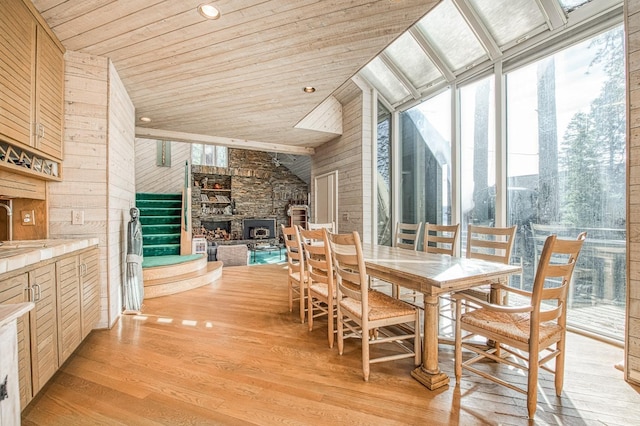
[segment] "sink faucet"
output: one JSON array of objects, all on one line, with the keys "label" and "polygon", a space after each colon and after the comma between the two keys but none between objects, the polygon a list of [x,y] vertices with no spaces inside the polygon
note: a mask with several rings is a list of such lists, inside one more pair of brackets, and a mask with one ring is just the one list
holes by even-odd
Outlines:
[{"label": "sink faucet", "polygon": [[0,202],[0,206],[5,208],[7,211],[8,233],[8,241],[12,241],[12,215],[11,200],[8,200],[9,204],[7,204]]}]

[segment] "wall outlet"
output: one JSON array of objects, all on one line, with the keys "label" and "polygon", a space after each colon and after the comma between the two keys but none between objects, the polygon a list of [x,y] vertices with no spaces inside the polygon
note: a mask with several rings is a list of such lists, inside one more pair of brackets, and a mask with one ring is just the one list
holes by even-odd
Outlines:
[{"label": "wall outlet", "polygon": [[72,210],[72,225],[83,225],[84,223],[84,211],[76,210]]},{"label": "wall outlet", "polygon": [[34,226],[35,224],[35,214],[34,210],[22,210],[21,213],[21,224],[27,226]]}]

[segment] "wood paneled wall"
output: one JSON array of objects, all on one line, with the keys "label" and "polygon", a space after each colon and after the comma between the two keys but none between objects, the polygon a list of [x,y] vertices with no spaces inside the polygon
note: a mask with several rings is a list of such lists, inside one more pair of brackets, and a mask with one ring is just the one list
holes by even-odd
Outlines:
[{"label": "wood paneled wall", "polygon": [[[50,217],[49,228],[51,238],[67,238],[98,237],[100,250],[101,298],[101,315],[99,327],[109,326],[107,313],[108,297],[106,287],[108,274],[106,266],[107,252],[106,232],[107,228],[107,163],[108,59],[71,51],[66,51],[65,56],[65,88],[64,181],[48,183]],[[84,224],[72,225],[72,214],[73,210],[84,212]]]},{"label": "wood paneled wall", "polygon": [[182,142],[171,142],[171,167],[162,167],[156,165],[156,140],[137,138],[135,144],[135,172],[136,192],[153,193],[181,193],[184,185],[184,174],[185,160],[191,164],[191,144]]},{"label": "wood paneled wall", "polygon": [[130,219],[129,209],[135,205],[135,153],[134,149],[135,133],[135,108],[113,64],[109,61],[109,77],[108,98],[109,102],[108,117],[107,171],[108,219],[107,235],[108,247],[108,262],[109,326],[116,320],[122,311],[122,284],[125,279],[126,270],[125,265],[127,233],[127,225]]},{"label": "wood paneled wall", "polygon": [[627,83],[628,87],[627,98],[628,147],[627,170],[628,189],[627,193],[628,237],[628,280],[626,357],[625,362],[626,366],[625,373],[627,380],[640,385],[640,0],[627,0],[625,4],[625,26],[627,53]]},{"label": "wood paneled wall", "polygon": [[370,115],[371,91],[362,91],[354,82],[350,81],[341,90],[338,99],[342,102],[343,122],[343,135],[317,148],[315,154],[312,158],[311,192],[314,192],[314,180],[316,176],[338,170],[338,229],[341,233],[345,232],[358,231],[365,242],[371,242],[371,167],[371,120]]},{"label": "wood paneled wall", "polygon": [[[129,219],[128,210],[133,204],[135,195],[134,144],[134,112],[133,105],[115,69],[107,58],[71,51],[65,53],[65,98],[64,181],[48,183],[50,215],[50,238],[61,238],[98,237],[100,252],[101,316],[98,327],[110,327],[121,313],[121,297],[123,246],[125,228]],[[73,210],[84,212],[84,224],[78,225],[71,224]]]}]

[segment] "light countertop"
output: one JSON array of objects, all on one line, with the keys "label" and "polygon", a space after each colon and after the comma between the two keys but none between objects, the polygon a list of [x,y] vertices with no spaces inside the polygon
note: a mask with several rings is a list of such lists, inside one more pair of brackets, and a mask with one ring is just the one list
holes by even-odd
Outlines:
[{"label": "light countertop", "polygon": [[55,239],[33,240],[5,241],[0,246],[0,274],[13,271],[39,262],[57,257],[93,246],[98,244],[98,238],[87,238],[83,239]]}]

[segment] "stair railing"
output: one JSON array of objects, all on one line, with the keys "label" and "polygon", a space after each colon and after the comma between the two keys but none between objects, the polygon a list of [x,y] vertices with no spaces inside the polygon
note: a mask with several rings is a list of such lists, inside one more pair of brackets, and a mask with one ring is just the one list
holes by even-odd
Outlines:
[{"label": "stair railing", "polygon": [[185,160],[185,173],[184,186],[182,192],[182,203],[181,226],[181,247],[180,249],[181,255],[185,255],[192,254],[192,243],[191,220],[191,191],[189,173],[189,162]]}]

